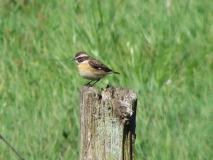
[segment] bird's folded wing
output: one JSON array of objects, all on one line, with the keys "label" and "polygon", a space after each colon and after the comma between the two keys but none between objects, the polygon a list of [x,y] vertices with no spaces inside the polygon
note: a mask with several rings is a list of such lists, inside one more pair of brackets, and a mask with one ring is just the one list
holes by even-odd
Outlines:
[{"label": "bird's folded wing", "polygon": [[112,70],[102,63],[100,61],[91,59],[90,61],[89,59],[89,65],[94,68],[100,70],[102,70],[106,72],[112,72]]}]

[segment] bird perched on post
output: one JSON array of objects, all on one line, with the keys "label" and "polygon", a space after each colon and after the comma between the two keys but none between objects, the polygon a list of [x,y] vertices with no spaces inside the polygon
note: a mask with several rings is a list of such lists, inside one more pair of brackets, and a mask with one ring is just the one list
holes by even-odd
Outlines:
[{"label": "bird perched on post", "polygon": [[[84,78],[91,80],[86,85],[92,86],[96,83],[101,79],[107,75],[112,73],[119,74],[119,73],[114,71],[105,65],[100,61],[90,56],[85,52],[79,52],[75,55],[74,59],[78,66],[79,74]],[[94,82],[92,85],[91,83],[94,81]]]}]

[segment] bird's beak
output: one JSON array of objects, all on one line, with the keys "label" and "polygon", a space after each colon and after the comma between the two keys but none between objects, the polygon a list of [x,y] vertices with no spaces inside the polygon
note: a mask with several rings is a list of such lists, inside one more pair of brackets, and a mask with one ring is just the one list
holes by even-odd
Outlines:
[{"label": "bird's beak", "polygon": [[64,61],[75,61],[75,58],[69,57],[67,58],[65,58]]}]

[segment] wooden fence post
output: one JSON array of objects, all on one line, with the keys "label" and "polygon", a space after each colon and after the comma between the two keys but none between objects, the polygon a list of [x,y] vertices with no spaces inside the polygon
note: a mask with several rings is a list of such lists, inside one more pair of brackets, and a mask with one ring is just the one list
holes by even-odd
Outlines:
[{"label": "wooden fence post", "polygon": [[135,139],[136,115],[137,95],[132,91],[127,89],[117,88],[107,88],[101,91],[99,91],[92,87],[83,87],[81,90],[81,102],[80,106],[81,122],[81,143],[80,160],[134,160],[134,147]]}]

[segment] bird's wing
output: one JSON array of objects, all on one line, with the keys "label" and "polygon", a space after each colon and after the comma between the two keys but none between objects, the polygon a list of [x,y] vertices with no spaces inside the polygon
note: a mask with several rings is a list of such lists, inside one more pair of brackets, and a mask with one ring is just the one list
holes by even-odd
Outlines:
[{"label": "bird's wing", "polygon": [[92,59],[90,60],[89,61],[90,66],[96,69],[105,71],[106,72],[111,72],[113,71],[101,62],[97,60],[93,59]]}]

